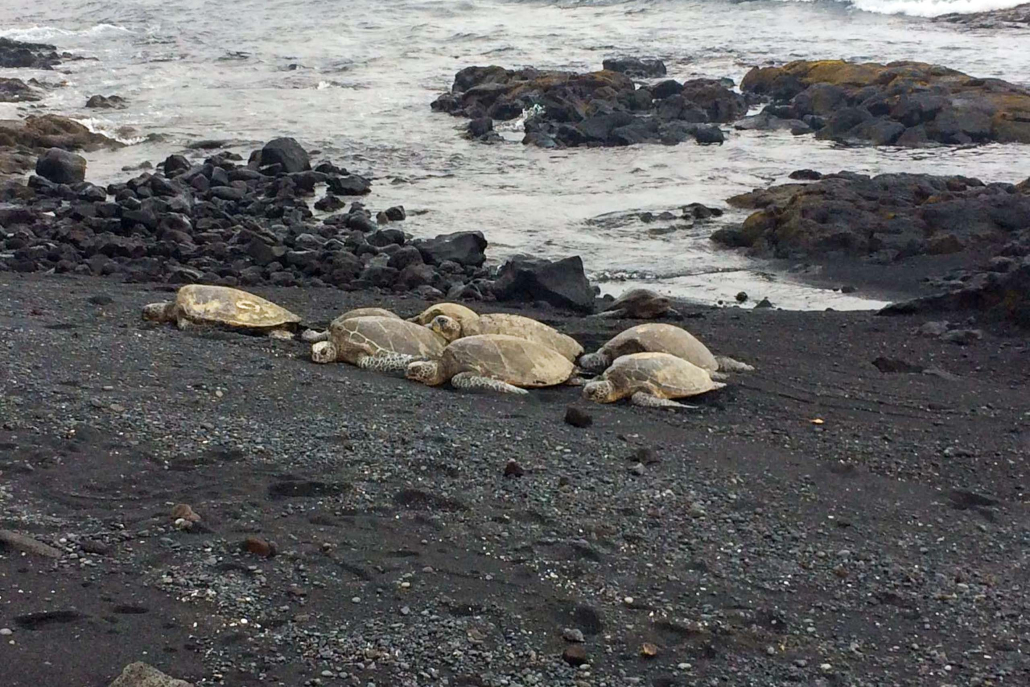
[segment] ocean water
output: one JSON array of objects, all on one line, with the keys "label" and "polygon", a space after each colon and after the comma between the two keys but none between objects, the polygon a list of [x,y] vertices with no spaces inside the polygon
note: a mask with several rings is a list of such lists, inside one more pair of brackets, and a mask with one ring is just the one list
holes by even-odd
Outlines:
[{"label": "ocean water", "polygon": [[[264,140],[287,134],[354,171],[375,176],[371,206],[404,205],[412,214],[404,229],[418,236],[473,229],[486,233],[491,260],[522,252],[551,257],[578,254],[607,293],[643,283],[664,292],[708,302],[731,299],[739,290],[789,308],[876,308],[893,294],[842,293],[808,284],[765,263],[714,246],[707,237],[718,225],[639,221],[638,213],[674,210],[693,201],[724,208],[727,196],[784,180],[791,171],[805,167],[824,171],[963,173],[989,181],[1017,181],[1030,176],[1030,145],[921,150],[846,148],[783,132],[732,132],[723,146],[680,145],[546,151],[511,143],[488,146],[460,138],[464,121],[429,111],[429,102],[450,87],[454,73],[465,66],[491,64],[579,70],[597,69],[605,57],[624,54],[662,57],[672,78],[728,77],[737,82],[753,66],[797,59],[920,60],[943,64],[975,75],[1024,82],[1030,78],[1030,31],[968,29],[926,19],[943,13],[979,11],[1018,5],[1010,0],[729,1],[725,0],[534,1],[528,0],[238,0],[230,4],[195,0],[5,0],[0,6],[0,36],[45,42],[94,59],[63,65],[57,72],[24,72],[54,86],[41,104],[0,106],[0,118],[44,110],[67,114],[133,144],[120,151],[89,154],[89,178],[100,183],[126,177],[121,167],[158,160],[197,139],[223,139],[244,157]],[[83,103],[93,94],[125,96],[128,110],[86,111]],[[722,221],[739,221],[744,215],[730,210]]]}]

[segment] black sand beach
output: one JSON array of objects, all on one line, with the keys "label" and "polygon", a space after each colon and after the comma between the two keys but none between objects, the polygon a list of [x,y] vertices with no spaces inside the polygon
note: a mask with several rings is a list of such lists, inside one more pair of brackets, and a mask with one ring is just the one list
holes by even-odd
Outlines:
[{"label": "black sand beach", "polygon": [[[139,308],[170,293],[91,277],[0,274],[0,530],[14,530],[57,548],[57,560],[0,545],[0,657],[4,685],[108,685],[130,661],[142,660],[196,685],[771,685],[1012,685],[1030,681],[1027,576],[1030,345],[1012,330],[987,329],[964,345],[915,333],[927,318],[853,313],[685,308],[683,323],[716,351],[756,365],[689,411],[658,411],[626,406],[587,406],[570,387],[536,392],[525,398],[459,394],[340,365],[313,366],[306,345],[222,332],[185,332],[141,322]],[[418,299],[325,289],[256,287],[252,290],[317,321],[350,307],[375,303],[409,316],[426,305]],[[526,309],[592,348],[630,323]],[[177,529],[171,512],[184,502],[201,518],[190,530]],[[593,424],[575,428],[564,421],[568,405],[587,411]]]}]

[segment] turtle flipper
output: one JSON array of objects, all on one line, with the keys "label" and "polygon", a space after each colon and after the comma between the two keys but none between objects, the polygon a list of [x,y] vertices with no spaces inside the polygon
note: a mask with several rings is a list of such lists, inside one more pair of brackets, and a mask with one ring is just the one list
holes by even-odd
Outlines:
[{"label": "turtle flipper", "polygon": [[495,391],[501,393],[506,393],[522,395],[529,394],[526,390],[499,380],[485,377],[469,372],[464,372],[453,376],[450,383],[456,388],[462,390],[486,390]]},{"label": "turtle flipper", "polygon": [[380,372],[405,372],[409,363],[416,359],[415,357],[407,354],[393,353],[381,353],[370,356],[366,355],[358,358],[357,363],[358,368]]},{"label": "turtle flipper", "polygon": [[642,407],[661,408],[666,408],[697,409],[697,406],[687,405],[668,399],[661,398],[644,392],[636,392],[631,397],[631,403]]},{"label": "turtle flipper", "polygon": [[608,310],[586,316],[593,318],[605,318],[609,319],[618,318],[623,318],[626,314],[626,310],[622,308],[618,308],[613,310]]},{"label": "turtle flipper", "polygon": [[714,356],[719,365],[719,371],[726,372],[752,372],[755,368],[748,364],[723,356]]},{"label": "turtle flipper", "polygon": [[268,334],[269,338],[280,340],[293,340],[295,335],[287,329],[281,328],[277,328],[269,331]]},{"label": "turtle flipper", "polygon": [[309,329],[304,329],[301,334],[301,340],[307,343],[315,343],[328,340],[329,336],[328,330],[321,331]]}]

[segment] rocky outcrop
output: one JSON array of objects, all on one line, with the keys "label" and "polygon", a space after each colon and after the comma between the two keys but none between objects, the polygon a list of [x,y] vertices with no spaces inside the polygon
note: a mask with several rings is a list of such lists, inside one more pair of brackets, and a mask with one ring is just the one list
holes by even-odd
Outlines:
[{"label": "rocky outcrop", "polygon": [[[1025,255],[1021,258],[1005,258],[993,260],[983,269],[952,275],[952,286],[935,295],[910,300],[893,304],[881,310],[881,314],[888,315],[922,313],[966,312],[971,311],[1010,321],[1023,328],[1030,329],[1030,256]],[[1030,244],[1025,244],[1026,248],[1030,249]]]},{"label": "rocky outcrop", "polygon": [[92,109],[123,109],[127,106],[125,98],[115,95],[109,96],[97,95],[93,95],[87,101],[85,107]]},{"label": "rocky outcrop", "polygon": [[822,176],[808,169],[796,176],[817,181],[779,185],[730,198],[730,205],[756,210],[741,225],[723,228],[711,235],[713,240],[729,247],[745,248],[759,256],[797,259],[836,260],[857,260],[904,269],[907,262],[918,258],[921,273],[933,275],[923,283],[937,295],[895,307],[892,311],[967,309],[995,312],[1030,325],[1030,191],[1030,180],[1017,185],[1001,183],[986,184],[973,178],[907,174],[886,174],[873,177],[846,172]]},{"label": "rocky outcrop", "polygon": [[955,13],[942,15],[936,18],[936,21],[964,25],[972,29],[1030,28],[1030,3],[1025,3],[1012,8],[963,14]]},{"label": "rocky outcrop", "polygon": [[[591,73],[545,72],[530,68],[516,71],[492,66],[465,68],[457,74],[451,90],[432,103],[432,109],[472,119],[468,135],[487,141],[498,140],[498,135],[493,130],[493,120],[511,120],[526,116],[523,143],[549,148],[584,146],[621,146],[644,142],[679,143],[692,138],[700,144],[721,143],[724,135],[716,124],[733,121],[746,113],[749,101],[720,81],[696,79],[682,83],[668,79],[652,86],[637,86],[627,74],[609,69]],[[616,66],[634,71],[632,64],[620,61]]]},{"label": "rocky outcrop", "polygon": [[0,102],[32,102],[42,100],[42,95],[38,90],[20,79],[14,78],[0,78]]},{"label": "rocky outcrop", "polygon": [[22,147],[41,151],[50,148],[60,148],[66,150],[83,150],[90,151],[102,148],[120,148],[124,145],[101,134],[91,132],[85,125],[68,118],[56,115],[45,115],[41,116],[29,116],[22,120],[0,120],[0,147]]},{"label": "rocky outcrop", "polygon": [[24,68],[50,70],[65,60],[76,59],[71,53],[58,53],[55,46],[47,44],[28,43],[0,37],[0,68],[9,69]]},{"label": "rocky outcrop", "polygon": [[742,79],[741,88],[745,93],[771,100],[760,121],[749,117],[750,128],[785,128],[800,134],[816,131],[816,137],[851,143],[916,147],[935,144],[956,145],[995,142],[1030,142],[1030,89],[997,79],[976,78],[955,70],[919,62],[862,63],[829,60],[792,62],[781,67],[755,67]]},{"label": "rocky outcrop", "polygon": [[720,229],[711,238],[727,246],[750,248],[753,254],[781,258],[848,256],[888,265],[916,255],[939,255],[997,249],[1010,242],[1030,238],[1030,192],[1011,184],[988,184],[962,176],[946,177],[916,174],[886,174],[873,177],[844,172],[823,176],[816,182],[779,185],[730,198],[728,202],[735,207],[757,210],[739,226]]}]

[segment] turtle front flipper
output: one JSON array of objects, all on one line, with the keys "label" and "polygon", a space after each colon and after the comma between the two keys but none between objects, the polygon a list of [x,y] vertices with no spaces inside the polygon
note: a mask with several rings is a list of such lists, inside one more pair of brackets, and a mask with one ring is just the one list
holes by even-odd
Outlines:
[{"label": "turtle front flipper", "polygon": [[529,392],[524,389],[499,380],[485,377],[469,372],[464,372],[458,374],[451,378],[451,384],[457,389],[465,391],[478,390],[486,390],[510,394],[525,395]]},{"label": "turtle front flipper", "polygon": [[719,366],[719,371],[724,372],[751,372],[755,370],[753,366],[725,356],[714,356]]},{"label": "turtle front flipper", "polygon": [[302,341],[306,343],[315,343],[329,340],[329,334],[328,330],[321,331],[310,329],[306,329],[302,331],[301,336]]},{"label": "turtle front flipper", "polygon": [[625,309],[621,308],[619,308],[612,310],[608,310],[588,315],[589,318],[601,318],[610,319],[623,318],[627,313]]},{"label": "turtle front flipper", "polygon": [[277,340],[294,340],[294,334],[289,329],[281,328],[275,328],[267,332],[268,337]]},{"label": "turtle front flipper", "polygon": [[668,399],[663,398],[644,392],[635,392],[630,399],[632,404],[643,407],[658,408],[668,408],[697,409],[697,406],[684,404]]},{"label": "turtle front flipper", "polygon": [[363,355],[358,358],[356,364],[361,369],[370,370],[380,372],[405,372],[409,364],[415,360],[415,356],[398,353],[379,353],[374,355]]}]

